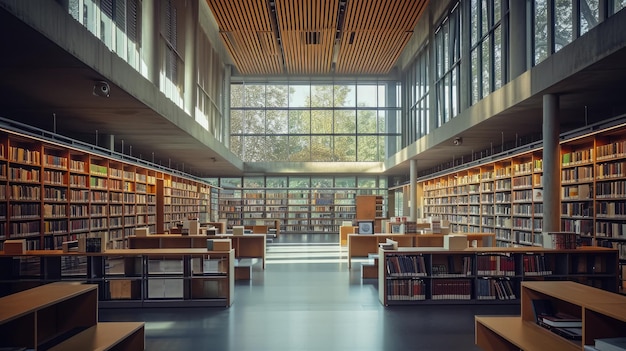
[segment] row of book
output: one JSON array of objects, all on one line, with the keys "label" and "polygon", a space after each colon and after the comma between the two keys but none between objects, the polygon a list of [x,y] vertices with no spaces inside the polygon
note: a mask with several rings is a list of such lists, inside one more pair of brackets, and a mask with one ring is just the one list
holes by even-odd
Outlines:
[{"label": "row of book", "polygon": [[386,284],[387,300],[401,300],[410,301],[425,300],[426,289],[424,281],[417,279],[400,279],[396,280],[387,280]]},{"label": "row of book", "polygon": [[476,294],[478,300],[508,300],[517,298],[515,293],[512,287],[510,280],[506,279],[480,279],[476,281]]},{"label": "row of book", "polygon": [[418,255],[400,255],[396,256],[388,256],[386,260],[386,264],[387,272],[389,276],[426,276],[427,273],[424,256]]}]

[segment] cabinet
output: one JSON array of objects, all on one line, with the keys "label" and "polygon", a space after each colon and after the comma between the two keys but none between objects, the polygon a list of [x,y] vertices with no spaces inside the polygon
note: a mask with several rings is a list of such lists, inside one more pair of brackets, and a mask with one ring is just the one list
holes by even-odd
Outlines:
[{"label": "cabinet", "polygon": [[[521,282],[521,316],[504,316],[500,317],[480,316],[475,316],[475,343],[484,350],[584,350],[586,345],[593,346],[597,338],[626,337],[626,297],[573,282],[560,281],[558,282]],[[582,341],[572,341],[562,337],[536,324],[532,304],[534,299],[549,299],[558,310],[582,318]]]},{"label": "cabinet", "polygon": [[211,195],[217,201],[216,189],[203,181],[190,177],[170,174],[168,169],[159,169],[124,161],[109,154],[89,152],[55,140],[25,136],[9,130],[0,129],[0,250],[5,239],[26,239],[28,249],[59,249],[63,242],[88,236],[100,236],[106,239],[108,248],[125,248],[127,238],[137,227],[148,227],[152,233],[167,226],[175,220],[188,217],[207,218],[210,210]]},{"label": "cabinet", "polygon": [[469,248],[464,250],[450,251],[439,248],[413,248],[403,247],[396,250],[379,250],[379,300],[385,306],[397,304],[418,303],[472,301],[477,302],[518,300],[521,296],[520,284],[524,281],[546,281],[567,280],[579,282],[613,292],[617,292],[618,268],[618,252],[613,249],[593,247],[565,250],[556,250],[540,248]]},{"label": "cabinet", "polygon": [[98,302],[96,285],[73,283],[52,283],[0,298],[0,303],[3,307],[0,311],[0,332],[3,336],[0,347],[23,347],[35,350],[102,350],[139,351],[144,350],[144,322],[97,322]]},{"label": "cabinet", "polygon": [[385,219],[384,206],[384,200],[383,196],[375,195],[357,195],[355,203],[356,203],[356,220],[374,220],[374,233],[380,233],[383,231],[382,224],[382,220]]}]

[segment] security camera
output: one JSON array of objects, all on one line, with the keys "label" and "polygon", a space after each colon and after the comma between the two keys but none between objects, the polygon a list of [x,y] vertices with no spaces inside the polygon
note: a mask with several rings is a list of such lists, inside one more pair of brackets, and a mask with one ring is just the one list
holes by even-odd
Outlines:
[{"label": "security camera", "polygon": [[104,81],[96,81],[94,85],[93,91],[93,95],[103,97],[109,97],[110,95],[110,88],[108,83]]},{"label": "security camera", "polygon": [[461,137],[457,137],[453,140],[453,144],[456,146],[460,146],[461,145],[463,141]]}]

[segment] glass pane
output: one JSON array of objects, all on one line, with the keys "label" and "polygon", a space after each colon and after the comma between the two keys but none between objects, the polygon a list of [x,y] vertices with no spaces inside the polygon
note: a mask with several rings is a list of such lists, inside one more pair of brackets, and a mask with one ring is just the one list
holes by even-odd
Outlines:
[{"label": "glass pane", "polygon": [[359,84],[357,87],[357,107],[377,107],[377,85],[366,85]]},{"label": "glass pane", "polygon": [[310,107],[310,85],[306,85],[290,85],[289,94],[289,107]]},{"label": "glass pane", "polygon": [[479,19],[478,0],[471,0],[470,7],[470,11],[471,15],[470,19],[471,23],[471,44],[472,46],[476,44],[478,42],[479,38],[479,33],[478,29],[479,23]]},{"label": "glass pane", "polygon": [[249,134],[265,134],[265,129],[264,110],[253,110],[251,111],[245,111],[244,128],[242,133]]},{"label": "glass pane", "polygon": [[230,151],[242,158],[242,136],[231,136],[230,139]]},{"label": "glass pane", "polygon": [[357,133],[376,133],[377,122],[376,119],[376,111],[370,110],[358,110],[358,114]]},{"label": "glass pane", "polygon": [[334,161],[352,162],[356,161],[356,136],[336,136],[334,139]]},{"label": "glass pane", "polygon": [[494,12],[494,25],[495,25],[500,21],[501,17],[501,10],[502,12],[501,4],[501,0],[493,0]]},{"label": "glass pane", "polygon": [[267,128],[266,126],[267,133],[274,134],[287,134],[288,132],[289,121],[288,120],[288,110],[266,110],[266,118]]},{"label": "glass pane", "polygon": [[266,152],[267,154],[265,158],[268,161],[284,161],[288,159],[289,151],[288,136],[285,135],[283,136],[268,135],[266,138],[267,142],[267,148]]},{"label": "glass pane", "polygon": [[333,110],[312,110],[311,113],[311,132],[314,134],[328,134],[332,133],[333,125]]},{"label": "glass pane", "polygon": [[311,85],[311,107],[329,107],[327,108],[333,107],[333,103],[334,95],[333,87],[329,85]]},{"label": "glass pane", "polygon": [[289,177],[289,188],[309,188],[310,186],[310,178],[305,176],[291,176],[293,177]]},{"label": "glass pane", "polygon": [[580,0],[580,31],[581,35],[585,33],[595,26],[599,23],[599,0]]},{"label": "glass pane", "polygon": [[356,110],[339,110],[335,112],[334,116],[335,120],[335,128],[334,130],[335,134],[347,133],[354,134],[356,131]]},{"label": "glass pane", "polygon": [[535,49],[534,53],[535,61],[534,63],[537,64],[547,58],[548,54],[548,50],[547,29],[547,0],[535,0],[534,17],[533,15],[534,21]]},{"label": "glass pane", "polygon": [[626,0],[613,0],[613,2],[612,13],[614,14],[623,9],[626,8]]},{"label": "glass pane", "polygon": [[490,19],[488,6],[489,0],[482,0],[481,5],[481,16],[482,22],[481,33],[481,37],[485,35],[486,35],[489,30],[490,26]]},{"label": "glass pane", "polygon": [[573,38],[573,31],[572,0],[555,0],[555,36],[554,51],[556,52],[571,42]]},{"label": "glass pane", "polygon": [[271,177],[267,177],[266,180],[266,187],[271,188],[279,188],[286,187],[287,185],[287,177],[277,177],[273,176]]},{"label": "glass pane", "polygon": [[244,99],[245,94],[244,92],[244,88],[242,84],[231,84],[230,98],[231,100],[231,107],[243,107],[245,106]]},{"label": "glass pane", "polygon": [[359,176],[358,179],[358,187],[361,188],[377,188],[377,180],[375,176]]},{"label": "glass pane", "polygon": [[471,92],[471,101],[472,105],[479,101],[480,99],[479,93],[480,89],[480,76],[478,56],[478,52],[480,47],[478,47],[471,52],[471,85],[472,83]]},{"label": "glass pane", "polygon": [[447,122],[451,118],[450,109],[450,88],[451,84],[450,79],[451,74],[449,74],[444,77],[444,81],[442,86],[443,88],[443,107],[444,111],[443,113],[444,117],[444,121]]},{"label": "glass pane", "polygon": [[456,66],[450,74],[451,78],[450,88],[451,92],[451,118],[457,115],[459,111],[458,110],[458,96],[457,92],[459,87],[458,86],[458,75],[457,77],[459,70]]},{"label": "glass pane", "polygon": [[494,51],[493,55],[494,65],[494,90],[501,87],[503,83],[503,79],[502,74],[503,73],[502,66],[502,43],[501,30],[502,26],[500,25],[494,30]]},{"label": "glass pane", "polygon": [[377,152],[378,154],[377,145],[377,136],[357,136],[357,161],[363,162],[372,161],[377,161]]},{"label": "glass pane", "polygon": [[264,187],[264,177],[260,176],[255,176],[257,177],[244,177],[243,182],[243,187],[246,188],[260,188]]},{"label": "glass pane", "polygon": [[265,84],[251,84],[249,85],[245,85],[245,107],[265,107]]},{"label": "glass pane", "polygon": [[310,161],[310,136],[289,136],[289,161]]},{"label": "glass pane", "polygon": [[289,113],[289,134],[310,134],[310,110],[290,110]]},{"label": "glass pane", "polygon": [[231,133],[234,134],[242,134],[243,130],[244,112],[241,110],[232,109],[231,112]]},{"label": "glass pane", "polygon": [[222,177],[220,181],[220,186],[223,187],[230,187],[232,188],[237,187],[241,187],[242,181],[241,177],[232,177],[234,178]]},{"label": "glass pane", "polygon": [[243,140],[243,152],[242,159],[249,162],[256,162],[265,161],[266,151],[265,142],[266,144],[265,136],[246,136]]},{"label": "glass pane", "polygon": [[490,45],[490,41],[487,37],[482,44],[482,96],[485,97],[490,93],[491,89],[491,62]]},{"label": "glass pane", "polygon": [[356,90],[355,85],[334,85],[334,107],[356,107]]},{"label": "glass pane", "polygon": [[378,139],[378,149],[379,147],[378,154],[378,160],[384,160],[385,158],[385,141],[387,137],[383,136],[379,136]]},{"label": "glass pane", "polygon": [[[387,119],[386,117],[388,112],[385,110],[379,110],[377,114],[378,118],[378,133],[386,133],[387,131]],[[388,113],[392,113],[394,112],[390,112]],[[388,132],[392,132],[394,131],[390,131]]]},{"label": "glass pane", "polygon": [[356,181],[355,177],[336,177],[335,180],[335,187],[338,188],[352,188],[356,187]]},{"label": "glass pane", "polygon": [[332,138],[331,136],[311,136],[311,161],[332,161],[332,146],[331,142]]},{"label": "glass pane", "polygon": [[387,107],[387,93],[386,84],[379,84],[377,89],[378,91],[378,107]]},{"label": "glass pane", "polygon": [[266,107],[288,107],[289,88],[288,85],[267,85],[266,90]]},{"label": "glass pane", "polygon": [[311,183],[312,187],[321,188],[332,188],[333,186],[333,178],[331,177],[312,177],[311,179]]}]

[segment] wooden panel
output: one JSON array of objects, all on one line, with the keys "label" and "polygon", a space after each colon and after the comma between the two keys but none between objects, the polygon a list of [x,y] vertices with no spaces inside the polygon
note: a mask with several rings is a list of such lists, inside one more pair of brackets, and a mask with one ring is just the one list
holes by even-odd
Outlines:
[{"label": "wooden panel", "polygon": [[334,72],[344,74],[387,74],[393,67],[411,36],[418,20],[426,7],[428,0],[399,0],[395,1],[361,0],[348,1],[346,7],[338,0],[275,0],[273,10],[271,3],[263,0],[206,0],[218,24],[222,38],[240,74],[328,74]]}]

